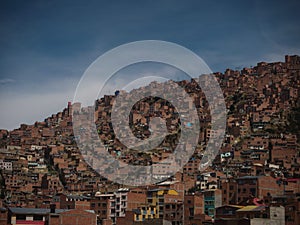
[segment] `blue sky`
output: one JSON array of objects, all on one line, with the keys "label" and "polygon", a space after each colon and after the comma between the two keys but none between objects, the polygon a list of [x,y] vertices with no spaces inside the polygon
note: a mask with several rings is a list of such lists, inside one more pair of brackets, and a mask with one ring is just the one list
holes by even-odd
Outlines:
[{"label": "blue sky", "polygon": [[213,71],[223,71],[227,68],[241,68],[254,65],[259,61],[284,61],[284,54],[300,54],[300,16],[299,12],[300,4],[299,0],[285,1],[222,1],[200,0],[182,1],[172,0],[148,1],[142,0],[130,1],[21,1],[0,1],[0,128],[12,129],[17,127],[21,123],[32,123],[37,120],[42,120],[46,117],[64,108],[68,101],[72,100],[77,83],[87,67],[99,56],[105,52],[121,44],[134,41],[153,39],[174,42],[190,49],[203,58]]}]

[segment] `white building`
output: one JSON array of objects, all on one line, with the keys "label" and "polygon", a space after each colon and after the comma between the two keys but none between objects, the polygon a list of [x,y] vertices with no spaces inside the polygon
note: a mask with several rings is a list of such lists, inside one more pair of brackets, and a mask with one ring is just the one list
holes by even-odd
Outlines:
[{"label": "white building", "polygon": [[0,162],[0,168],[1,170],[5,170],[12,171],[12,162],[7,162],[2,160],[4,159],[1,159]]}]

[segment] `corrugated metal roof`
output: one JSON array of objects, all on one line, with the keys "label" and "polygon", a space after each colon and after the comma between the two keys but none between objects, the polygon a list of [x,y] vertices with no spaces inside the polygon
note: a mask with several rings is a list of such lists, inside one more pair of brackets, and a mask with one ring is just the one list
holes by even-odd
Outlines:
[{"label": "corrugated metal roof", "polygon": [[260,206],[252,205],[248,205],[250,206],[246,206],[241,209],[237,210],[237,212],[250,211],[261,211],[265,209],[265,206]]},{"label": "corrugated metal roof", "polygon": [[245,207],[246,206],[236,205],[232,205],[228,204],[230,205],[225,205],[218,207],[217,208],[217,209],[225,207],[232,207],[241,209]]},{"label": "corrugated metal roof", "polygon": [[264,177],[262,176],[242,176],[244,177],[240,177],[236,178],[236,180],[247,179],[257,179],[261,177]]},{"label": "corrugated metal roof", "polygon": [[[23,208],[13,207],[8,209],[15,214],[20,214],[41,215],[46,215],[50,213],[50,209],[34,208]],[[55,209],[55,213],[57,214],[65,212],[75,210],[73,209]],[[92,210],[84,210],[84,211],[92,213],[96,213]]]},{"label": "corrugated metal roof", "polygon": [[[16,207],[12,208],[9,208],[10,211],[15,214],[34,214],[45,215],[50,213],[50,209],[33,208],[21,208]],[[56,208],[55,213],[59,213],[67,211],[70,211],[70,209],[57,209]]]}]

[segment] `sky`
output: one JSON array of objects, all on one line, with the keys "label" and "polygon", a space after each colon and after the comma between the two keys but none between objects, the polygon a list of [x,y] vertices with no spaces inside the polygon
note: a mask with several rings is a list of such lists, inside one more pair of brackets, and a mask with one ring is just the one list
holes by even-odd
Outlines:
[{"label": "sky", "polygon": [[[31,124],[60,111],[66,106],[68,101],[72,101],[76,87],[81,77],[90,64],[105,52],[122,44],[134,41],[145,40],[162,40],[176,43],[190,49],[201,57],[214,72],[223,72],[226,68],[239,69],[256,65],[260,61],[283,61],[286,54],[300,54],[300,15],[298,10],[300,6],[300,1],[296,0],[279,1],[275,0],[270,1],[248,0],[243,1],[191,0],[184,1],[170,0],[161,0],[157,1],[149,0],[103,1],[57,1],[33,1],[1,0],[0,6],[0,129],[15,129],[22,123]],[[156,66],[152,74],[159,74],[159,70]],[[123,81],[131,74],[123,73]],[[162,67],[162,72],[170,71]]]}]

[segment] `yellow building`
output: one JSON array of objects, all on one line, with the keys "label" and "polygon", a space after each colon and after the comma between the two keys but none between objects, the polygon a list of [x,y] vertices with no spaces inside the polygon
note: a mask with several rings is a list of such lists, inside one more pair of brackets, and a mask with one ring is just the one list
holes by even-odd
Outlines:
[{"label": "yellow building", "polygon": [[163,219],[164,208],[164,204],[167,202],[175,202],[180,199],[179,193],[176,190],[172,189],[155,189],[153,190],[149,190],[148,193],[147,198],[147,202],[150,206],[154,206],[156,209],[157,218],[159,218]]},{"label": "yellow building", "polygon": [[135,209],[133,210],[134,214],[134,221],[143,221],[147,219],[154,219],[159,218],[159,214],[158,216],[156,208],[155,206],[145,205],[143,207],[143,205],[137,209]]}]

